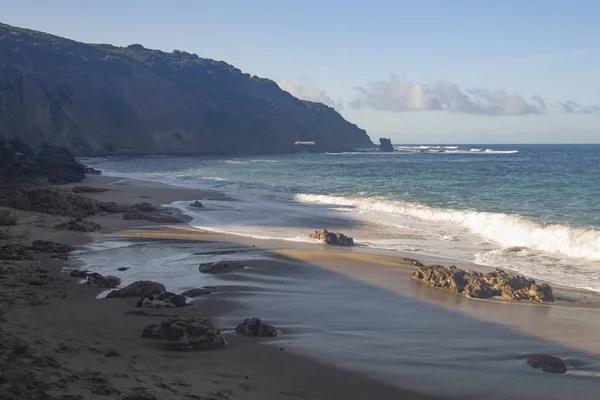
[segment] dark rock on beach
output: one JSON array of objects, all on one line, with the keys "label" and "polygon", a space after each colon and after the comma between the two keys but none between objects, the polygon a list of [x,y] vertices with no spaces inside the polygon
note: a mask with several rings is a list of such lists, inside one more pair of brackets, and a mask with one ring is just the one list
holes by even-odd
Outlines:
[{"label": "dark rock on beach", "polygon": [[152,206],[152,204],[148,202],[142,202],[133,205],[131,207],[140,211],[147,212],[159,211],[159,208]]},{"label": "dark rock on beach", "polygon": [[167,214],[159,212],[147,212],[141,211],[137,209],[130,209],[123,214],[123,220],[144,220],[157,223],[181,223],[186,222],[181,219],[172,215]]},{"label": "dark rock on beach", "polygon": [[387,138],[381,138],[379,139],[380,145],[380,151],[383,152],[394,152],[395,150],[392,144],[391,145],[391,140]]},{"label": "dark rock on beach", "polygon": [[166,292],[166,288],[161,283],[150,281],[137,281],[125,287],[118,290],[114,290],[107,294],[106,298],[116,298],[139,297],[146,297],[161,293]]},{"label": "dark rock on beach", "polygon": [[155,324],[153,324],[146,327],[145,327],[141,335],[142,338],[155,339],[161,339],[162,337],[162,330],[160,326]]},{"label": "dark rock on beach", "polygon": [[195,201],[195,202],[189,205],[190,207],[199,208],[204,208],[203,204],[199,201]]},{"label": "dark rock on beach", "polygon": [[55,229],[62,230],[68,230],[86,232],[93,232],[101,229],[101,225],[92,221],[86,220],[80,219],[82,218],[77,218],[64,223],[59,224],[55,226]]},{"label": "dark rock on beach", "polygon": [[78,218],[82,218],[94,213],[99,209],[99,205],[96,200],[81,196],[68,191],[42,186],[6,186],[0,185],[0,205],[3,206],[26,211],[32,211],[55,215],[60,215]]},{"label": "dark rock on beach", "polygon": [[67,253],[71,252],[75,250],[75,248],[69,245],[54,242],[50,241],[37,240],[32,243],[33,250],[50,253]]},{"label": "dark rock on beach", "polygon": [[345,236],[344,234],[338,233],[334,233],[330,232],[325,229],[320,230],[316,231],[309,235],[312,238],[320,241],[324,243],[329,245],[346,246],[353,246],[354,244],[353,238]]},{"label": "dark rock on beach", "polygon": [[88,276],[88,272],[76,269],[74,270],[72,270],[69,274],[70,277],[83,278],[87,278]]},{"label": "dark rock on beach", "polygon": [[99,205],[100,210],[110,213],[120,213],[128,211],[130,207],[123,205],[118,204],[114,202],[100,202]]},{"label": "dark rock on beach", "polygon": [[101,288],[113,288],[118,286],[122,282],[119,278],[112,276],[104,276],[100,274],[96,273],[92,273],[87,276],[87,284],[94,287]]},{"label": "dark rock on beach", "polygon": [[110,189],[103,188],[99,188],[84,186],[76,186],[72,188],[72,192],[75,193],[88,193],[86,194],[102,193],[107,191]]},{"label": "dark rock on beach", "polygon": [[161,325],[161,336],[163,349],[173,351],[196,351],[216,349],[222,348],[226,346],[226,342],[220,331],[216,329],[210,321],[202,319],[190,318],[192,319],[175,319],[163,322]]},{"label": "dark rock on beach", "polygon": [[204,295],[210,294],[213,292],[212,291],[206,288],[193,288],[195,289],[190,289],[183,292],[180,295],[193,298],[198,297]]},{"label": "dark rock on beach", "polygon": [[66,183],[79,182],[85,179],[85,166],[77,161],[76,159],[66,148],[62,147],[44,144],[37,156],[37,162],[40,167],[46,176],[49,182],[53,184],[62,184]]},{"label": "dark rock on beach", "polygon": [[546,284],[537,285],[534,281],[523,276],[497,269],[485,275],[479,272],[458,269],[454,266],[447,267],[438,265],[428,266],[422,266],[413,272],[412,277],[431,286],[446,289],[473,298],[487,298],[495,296],[501,296],[510,300],[529,300],[539,302],[555,301],[551,287]]},{"label": "dark rock on beach", "polygon": [[236,333],[246,336],[259,337],[277,337],[277,331],[275,327],[262,323],[261,318],[254,318],[247,318],[240,324],[236,328]]},{"label": "dark rock on beach", "polygon": [[85,172],[86,174],[99,175],[103,172],[101,171],[88,166],[85,166]]},{"label": "dark rock on beach", "polygon": [[228,260],[226,261],[220,261],[209,263],[201,264],[199,267],[199,272],[207,274],[219,274],[228,273],[237,270],[242,270],[246,267],[244,263],[240,261],[234,261]]},{"label": "dark rock on beach", "polygon": [[525,356],[526,363],[535,369],[539,369],[544,372],[558,374],[563,374],[567,372],[567,366],[564,360],[560,358],[553,356],[540,354]]}]

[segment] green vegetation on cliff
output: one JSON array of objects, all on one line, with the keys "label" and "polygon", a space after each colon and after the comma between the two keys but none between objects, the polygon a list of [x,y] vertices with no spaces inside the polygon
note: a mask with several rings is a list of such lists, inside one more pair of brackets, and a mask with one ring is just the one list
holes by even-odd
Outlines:
[{"label": "green vegetation on cliff", "polygon": [[194,54],[176,50],[171,53],[147,49],[138,44],[122,47],[85,44],[43,33],[0,24],[0,134],[7,138],[15,137],[38,148],[44,142],[66,147],[80,155],[107,154],[240,154],[293,152],[295,138],[317,141],[317,151],[339,151],[373,146],[365,131],[348,122],[332,108],[323,104],[303,101],[280,89],[275,82],[247,74],[224,62],[201,58]]}]

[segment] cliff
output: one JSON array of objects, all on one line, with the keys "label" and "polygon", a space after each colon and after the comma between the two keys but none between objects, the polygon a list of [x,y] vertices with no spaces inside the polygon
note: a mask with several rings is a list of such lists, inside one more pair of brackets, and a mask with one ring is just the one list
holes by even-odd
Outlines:
[{"label": "cliff", "polygon": [[123,154],[221,154],[286,153],[295,151],[293,143],[298,136],[303,140],[314,140],[317,144],[316,151],[340,151],[374,146],[365,131],[348,122],[332,108],[322,104],[303,101],[280,89],[275,82],[247,74],[224,62],[206,59],[181,51],[169,53],[148,49],[136,44],[125,47],[85,44],[43,33],[0,24],[0,134],[7,139],[16,137],[38,149],[45,142],[67,148],[77,155]]}]

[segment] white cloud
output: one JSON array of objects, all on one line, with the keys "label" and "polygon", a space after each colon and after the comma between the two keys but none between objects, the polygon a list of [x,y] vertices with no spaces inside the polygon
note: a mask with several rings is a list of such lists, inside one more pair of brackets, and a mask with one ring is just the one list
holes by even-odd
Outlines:
[{"label": "white cloud", "polygon": [[492,115],[515,115],[540,114],[544,112],[546,105],[545,101],[539,96],[535,96],[530,100],[526,100],[523,96],[501,90],[495,90],[479,88],[462,90],[458,85],[443,81],[427,84],[409,82],[397,76],[391,76],[388,81],[370,82],[366,87],[357,87],[357,97],[348,104],[353,108],[373,108],[379,110],[400,112],[405,111],[416,111],[443,110],[454,113],[462,113]]},{"label": "white cloud", "polygon": [[307,78],[299,78],[297,83],[290,80],[275,80],[281,89],[288,92],[299,99],[322,103],[333,107],[337,105],[333,99],[327,95],[325,91],[316,86]]},{"label": "white cloud", "polygon": [[567,100],[567,101],[558,103],[565,113],[572,114],[587,114],[600,113],[600,106],[588,106],[582,105],[573,101]]}]

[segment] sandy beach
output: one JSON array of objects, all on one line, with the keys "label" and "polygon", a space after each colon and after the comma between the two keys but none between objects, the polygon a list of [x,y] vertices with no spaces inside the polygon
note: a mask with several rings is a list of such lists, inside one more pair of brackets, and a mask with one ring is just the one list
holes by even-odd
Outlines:
[{"label": "sandy beach", "polygon": [[[600,378],[600,345],[597,340],[600,318],[597,297],[591,293],[555,287],[556,304],[475,300],[425,286],[409,278],[414,267],[401,260],[410,254],[356,248],[340,249],[316,243],[264,240],[191,228],[185,224],[159,226],[147,221],[122,219],[120,214],[93,215],[87,219],[100,223],[104,229],[92,234],[57,231],[52,226],[69,218],[18,211],[19,225],[9,228],[10,240],[29,244],[39,238],[79,246],[67,261],[36,253],[33,260],[2,261],[2,379],[13,383],[0,385],[0,397],[8,399],[38,398],[63,399],[244,399],[287,398],[324,399],[529,398],[592,399]],[[189,307],[135,313],[137,299],[100,299],[102,291],[83,285],[66,273],[75,267],[120,277],[124,284],[143,278],[162,282],[171,292],[203,284],[215,287],[212,294],[195,299]],[[169,316],[208,318],[223,332],[228,342],[227,349],[195,353],[168,353],[139,336],[146,325],[162,321]],[[145,201],[159,207],[174,202],[227,198],[217,191],[176,188],[154,183],[90,175],[82,185],[110,190],[89,196],[101,201],[131,204]],[[196,267],[203,257],[225,250],[248,264],[247,270],[216,277],[200,277]],[[548,353],[568,359],[569,372],[561,377],[527,368],[519,357],[531,353]],[[246,317],[260,317],[278,328],[280,335],[274,339],[255,339],[236,336],[232,329]],[[431,258],[421,262],[450,264],[448,260]],[[117,272],[117,265],[131,266],[127,271]],[[460,268],[474,267],[464,262]]]}]

